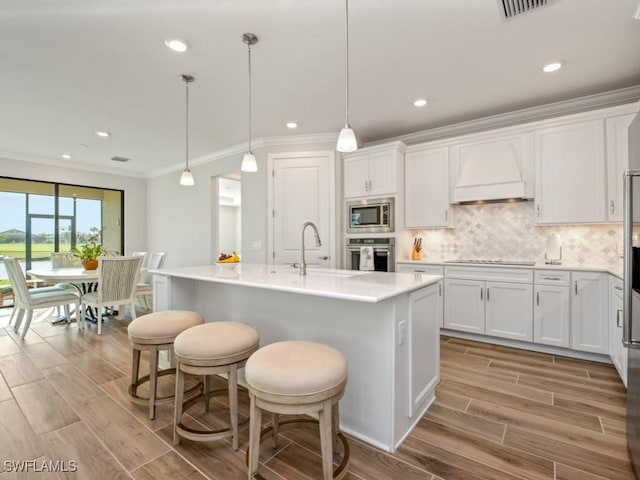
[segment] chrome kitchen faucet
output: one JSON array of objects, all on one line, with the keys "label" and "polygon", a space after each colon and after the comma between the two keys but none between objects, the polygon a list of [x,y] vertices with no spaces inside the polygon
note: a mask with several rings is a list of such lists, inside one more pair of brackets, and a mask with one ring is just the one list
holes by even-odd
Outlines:
[{"label": "chrome kitchen faucet", "polygon": [[301,261],[299,267],[299,275],[307,275],[306,269],[307,265],[305,259],[305,231],[306,227],[310,226],[313,228],[316,241],[316,246],[319,247],[321,246],[321,242],[318,231],[316,225],[312,222],[309,221],[304,223],[302,227],[301,240]]}]

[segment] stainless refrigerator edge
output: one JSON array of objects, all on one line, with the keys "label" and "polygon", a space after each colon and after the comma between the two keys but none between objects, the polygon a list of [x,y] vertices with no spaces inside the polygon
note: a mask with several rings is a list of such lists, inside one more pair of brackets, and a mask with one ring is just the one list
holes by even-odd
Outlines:
[{"label": "stainless refrigerator edge", "polygon": [[640,182],[640,114],[635,117],[629,127],[629,169],[624,174],[624,225],[623,229],[624,241],[624,310],[623,343],[627,350],[628,356],[627,379],[627,443],[630,458],[636,478],[640,479],[640,240]]}]

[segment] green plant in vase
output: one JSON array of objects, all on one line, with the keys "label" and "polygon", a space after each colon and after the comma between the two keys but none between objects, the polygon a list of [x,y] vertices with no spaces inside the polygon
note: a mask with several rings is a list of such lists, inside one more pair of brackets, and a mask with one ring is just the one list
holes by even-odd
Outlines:
[{"label": "green plant in vase", "polygon": [[83,243],[74,247],[73,254],[80,259],[85,270],[95,270],[98,266],[98,257],[102,256],[108,253],[106,249],[102,246],[101,241],[102,231],[94,227],[92,227],[89,234],[79,234],[77,239]]}]

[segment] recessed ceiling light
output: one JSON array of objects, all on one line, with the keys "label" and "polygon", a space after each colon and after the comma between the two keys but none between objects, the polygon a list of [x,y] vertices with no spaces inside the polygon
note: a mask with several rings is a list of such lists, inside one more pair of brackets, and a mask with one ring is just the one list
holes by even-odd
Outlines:
[{"label": "recessed ceiling light", "polygon": [[289,122],[285,125],[290,129],[294,129],[298,127],[298,124],[295,122]]},{"label": "recessed ceiling light", "polygon": [[553,62],[548,64],[543,67],[542,69],[545,73],[549,73],[554,72],[562,68],[564,62],[560,61],[555,61]]},{"label": "recessed ceiling light", "polygon": [[84,150],[88,148],[88,145],[84,144],[76,144],[75,147],[79,149],[83,149]]},{"label": "recessed ceiling light", "polygon": [[418,99],[414,101],[414,106],[418,107],[422,107],[424,106],[428,103],[426,99]]},{"label": "recessed ceiling light", "polygon": [[97,135],[104,138],[109,137],[111,135],[110,132],[104,131],[95,131],[96,135]]},{"label": "recessed ceiling light", "polygon": [[171,50],[177,53],[184,53],[188,51],[190,45],[186,41],[179,39],[171,38],[164,41],[165,45]]},{"label": "recessed ceiling light", "polygon": [[63,154],[60,156],[64,159],[70,159],[73,157],[69,154],[65,154],[67,153]]}]

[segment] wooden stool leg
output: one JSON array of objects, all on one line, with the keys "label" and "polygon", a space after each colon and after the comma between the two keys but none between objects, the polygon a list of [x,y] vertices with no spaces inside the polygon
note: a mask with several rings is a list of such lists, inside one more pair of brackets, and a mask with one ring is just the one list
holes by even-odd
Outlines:
[{"label": "wooden stool leg", "polygon": [[180,370],[180,365],[178,362],[176,365],[176,375],[175,398],[174,421],[173,444],[177,446],[180,442],[180,437],[177,432],[177,426],[181,421],[182,412],[183,408],[184,386],[185,380],[185,373]]},{"label": "wooden stool leg", "polygon": [[339,424],[339,412],[338,401],[332,405],[332,435],[334,447],[334,456],[337,452],[337,448],[340,442],[337,435],[340,431]]},{"label": "wooden stool leg", "polygon": [[262,411],[256,404],[255,396],[250,394],[250,424],[249,449],[248,480],[253,480],[253,478],[258,472],[260,445],[261,421]]},{"label": "wooden stool leg", "polygon": [[150,378],[149,383],[149,419],[153,420],[155,417],[155,401],[157,390],[157,380],[158,358],[158,350],[155,345],[151,347],[150,356],[150,370],[149,374]]},{"label": "wooden stool leg", "polygon": [[275,451],[278,447],[279,425],[279,415],[276,413],[272,413],[271,417],[272,417],[272,447]]},{"label": "wooden stool leg", "polygon": [[237,378],[237,365],[233,363],[230,367],[228,378],[229,401],[231,426],[232,432],[232,447],[235,452],[239,449],[238,443],[238,401]]},{"label": "wooden stool leg", "polygon": [[132,363],[131,387],[131,392],[133,396],[137,395],[137,386],[139,374],[140,357],[141,351],[136,348],[133,348]]},{"label": "wooden stool leg", "polygon": [[332,427],[332,407],[331,400],[323,401],[323,406],[319,413],[319,422],[321,446],[323,470],[323,480],[333,480],[333,450]]},{"label": "wooden stool leg", "polygon": [[210,411],[210,384],[211,376],[209,375],[203,375],[203,391],[205,403],[205,411],[208,412]]}]

